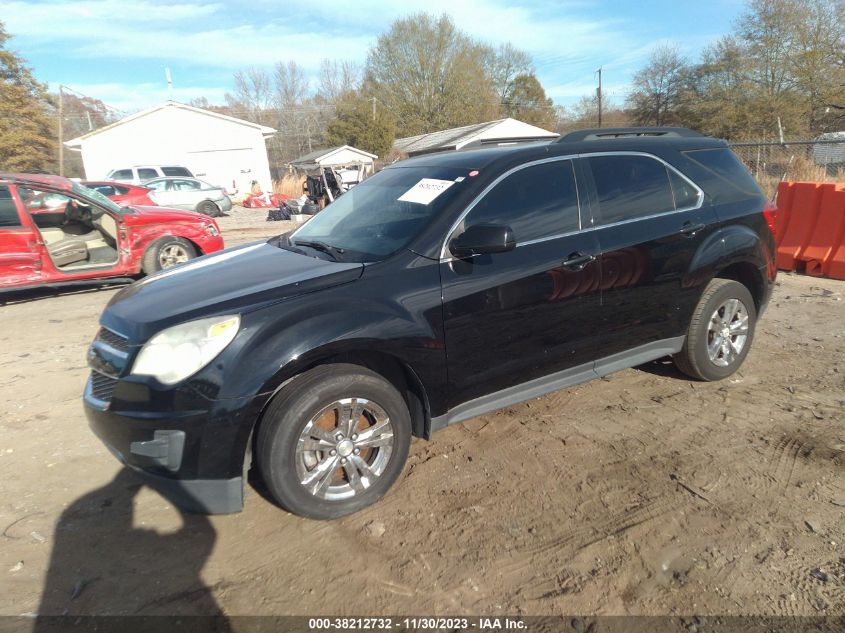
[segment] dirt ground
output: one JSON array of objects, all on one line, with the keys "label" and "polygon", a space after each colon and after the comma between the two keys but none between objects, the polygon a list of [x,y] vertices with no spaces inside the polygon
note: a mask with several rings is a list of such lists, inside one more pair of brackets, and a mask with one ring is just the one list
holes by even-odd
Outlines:
[{"label": "dirt ground", "polygon": [[[405,471],[393,490],[376,506],[336,522],[314,522],[286,514],[251,486],[244,512],[228,516],[183,515],[120,466],[87,428],[80,397],[86,377],[85,350],[97,329],[97,318],[116,287],[28,293],[0,307],[0,614],[444,614],[845,614],[845,282],[781,274],[773,301],[760,324],[753,349],[741,372],[723,383],[692,383],[664,362],[634,369],[444,429],[429,442],[415,439]],[[220,222],[229,245],[281,232],[290,224],[263,222],[266,212],[238,210]]]}]

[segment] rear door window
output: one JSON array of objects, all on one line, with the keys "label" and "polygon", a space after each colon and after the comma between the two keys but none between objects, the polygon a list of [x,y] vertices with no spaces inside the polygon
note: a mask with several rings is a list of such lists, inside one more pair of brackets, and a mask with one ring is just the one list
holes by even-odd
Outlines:
[{"label": "rear door window", "polygon": [[579,230],[579,205],[572,160],[561,160],[530,166],[513,173],[494,186],[470,211],[464,223],[465,228],[479,224],[492,224],[510,226],[518,243],[550,237]]},{"label": "rear door window", "polygon": [[664,164],[653,158],[637,155],[606,155],[587,158],[592,174],[598,198],[601,224],[609,224],[672,211],[676,208],[667,168]]},{"label": "rear door window", "polygon": [[159,176],[159,175],[155,169],[147,168],[138,168],[138,176],[140,180],[145,180],[155,178]]},{"label": "rear door window", "polygon": [[0,186],[0,228],[9,228],[22,226],[15,201],[11,195],[10,189],[6,186]]}]

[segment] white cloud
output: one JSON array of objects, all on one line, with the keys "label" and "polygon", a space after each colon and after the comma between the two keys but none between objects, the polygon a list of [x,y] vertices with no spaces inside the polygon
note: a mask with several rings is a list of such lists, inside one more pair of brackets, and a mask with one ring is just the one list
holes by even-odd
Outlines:
[{"label": "white cloud", "polygon": [[[175,86],[171,94],[162,76],[162,83],[122,83],[116,82],[94,83],[69,83],[68,87],[83,94],[98,98],[117,110],[121,111],[125,114],[147,108],[170,99],[184,103],[199,97],[205,97],[212,103],[220,103],[224,102],[225,88],[220,86]],[[57,90],[58,86],[50,85],[51,90]]]},{"label": "white cloud", "polygon": [[193,20],[210,16],[220,11],[224,5],[216,3],[200,3],[180,2],[164,5],[147,0],[132,0],[131,4],[123,0],[80,0],[82,1],[41,3],[16,1],[0,2],[0,11],[9,31],[17,35],[57,38],[63,39],[96,32],[106,33],[124,28],[138,23],[155,24]]}]

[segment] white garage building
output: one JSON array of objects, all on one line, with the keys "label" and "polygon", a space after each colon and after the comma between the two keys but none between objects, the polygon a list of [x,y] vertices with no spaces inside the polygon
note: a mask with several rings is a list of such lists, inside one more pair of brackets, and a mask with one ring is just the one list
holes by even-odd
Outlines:
[{"label": "white garage building", "polygon": [[110,170],[138,165],[179,165],[187,167],[196,177],[216,185],[248,191],[252,180],[257,180],[265,191],[272,191],[272,185],[265,140],[276,132],[273,128],[175,102],[169,101],[66,142],[66,146],[72,150],[80,151],[87,180],[102,180]]}]

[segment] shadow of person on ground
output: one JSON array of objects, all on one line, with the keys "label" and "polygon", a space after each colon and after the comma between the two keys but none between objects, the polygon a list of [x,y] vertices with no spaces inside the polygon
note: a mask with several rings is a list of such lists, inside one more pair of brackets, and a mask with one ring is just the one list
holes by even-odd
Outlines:
[{"label": "shadow of person on ground", "polygon": [[182,527],[175,532],[163,534],[133,524],[134,513],[133,502],[143,484],[131,470],[123,468],[108,484],[79,498],[64,511],[56,524],[51,557],[34,631],[56,630],[57,619],[49,616],[117,615],[135,616],[164,615],[215,616],[213,629],[217,631],[231,630],[211,591],[218,587],[207,587],[199,575],[215,544],[216,534],[207,516],[182,513]]}]

